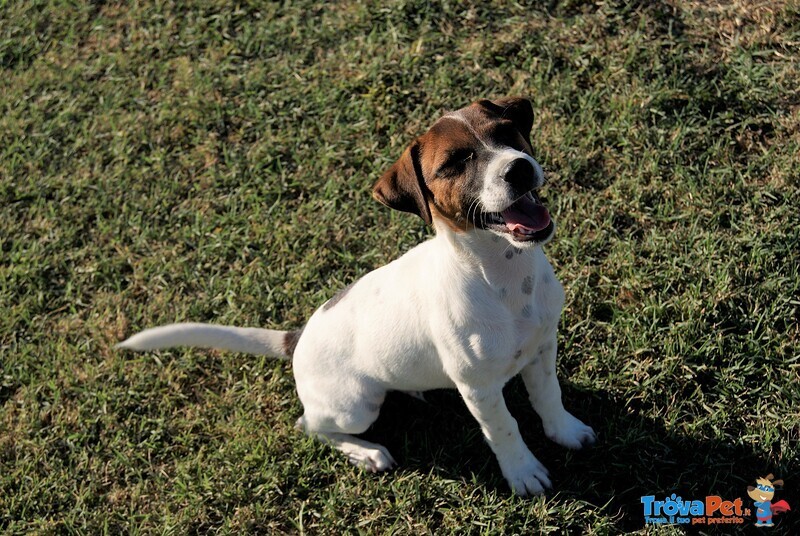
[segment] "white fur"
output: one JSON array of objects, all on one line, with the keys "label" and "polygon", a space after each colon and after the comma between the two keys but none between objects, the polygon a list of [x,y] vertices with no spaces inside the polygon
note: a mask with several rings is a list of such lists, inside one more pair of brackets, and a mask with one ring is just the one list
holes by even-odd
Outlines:
[{"label": "white fur", "polygon": [[299,395],[304,407],[303,425],[307,431],[318,434],[338,433],[355,434],[363,432],[374,422],[387,390],[417,391],[456,387],[480,425],[512,489],[518,494],[541,493],[550,483],[544,469],[526,447],[501,395],[504,384],[521,371],[535,409],[541,415],[548,438],[573,449],[593,440],[594,432],[564,409],[556,374],[556,330],[564,298],[563,290],[540,247],[514,250],[505,240],[495,241],[489,232],[454,233],[445,226],[439,226],[436,237],[414,248],[401,258],[364,276],[331,310],[319,309],[311,318],[294,354],[294,369]]},{"label": "white fur", "polygon": [[289,358],[283,353],[282,344],[285,332],[255,328],[246,328],[196,323],[182,323],[152,328],[139,333],[116,345],[116,348],[139,351],[154,350],[178,346],[187,346],[199,348],[212,348],[258,355],[267,355],[284,358]]},{"label": "white fur", "polygon": [[[479,423],[513,491],[519,494],[540,493],[551,484],[544,468],[528,450],[503,400],[502,387],[514,376],[521,372],[535,410],[540,414],[547,436],[565,447],[578,448],[594,439],[594,431],[564,410],[556,374],[556,330],[564,298],[563,290],[540,247],[517,249],[486,231],[455,233],[444,225],[437,227],[437,236],[409,251],[399,259],[364,276],[332,307],[318,309],[308,322],[294,354],[293,369],[304,414],[297,425],[344,452],[352,462],[377,472],[395,465],[386,448],[349,436],[363,432],[374,422],[388,390],[421,391],[439,388],[457,388]],[[193,324],[181,324],[148,330],[122,343],[119,347],[140,350],[180,345],[223,348],[244,352],[279,354],[283,332]]]}]

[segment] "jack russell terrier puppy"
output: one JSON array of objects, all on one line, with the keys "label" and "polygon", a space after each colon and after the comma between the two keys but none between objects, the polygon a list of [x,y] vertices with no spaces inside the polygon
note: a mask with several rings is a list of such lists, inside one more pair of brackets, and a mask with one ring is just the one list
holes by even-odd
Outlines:
[{"label": "jack russell terrier puppy", "polygon": [[533,123],[532,103],[519,97],[496,100],[482,100],[439,118],[425,134],[417,138],[373,187],[373,196],[387,207],[419,215],[437,234],[390,264],[372,271],[322,305],[299,331],[283,331],[190,323],[169,325],[144,331],[117,345],[121,348],[143,351],[178,346],[220,349],[292,359],[298,394],[304,410],[296,426],[343,452],[351,463],[375,472],[388,470],[396,463],[385,447],[356,438],[375,421],[388,390],[416,393],[439,388],[456,388],[479,424],[514,494],[540,494],[551,485],[547,471],[523,442],[517,423],[505,405],[502,388],[512,377],[521,373],[532,405],[541,418],[546,436],[562,446],[576,449],[595,441],[594,431],[564,409],[556,373],[557,327],[565,295],[541,247],[553,236],[555,226],[547,209],[540,202],[535,192],[543,183],[543,171],[532,155],[530,136]]}]

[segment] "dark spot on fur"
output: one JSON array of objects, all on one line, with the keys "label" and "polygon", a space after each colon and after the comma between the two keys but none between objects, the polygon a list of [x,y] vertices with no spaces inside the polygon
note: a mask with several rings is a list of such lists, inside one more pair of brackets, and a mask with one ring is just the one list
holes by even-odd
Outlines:
[{"label": "dark spot on fur", "polygon": [[529,305],[525,305],[522,309],[521,313],[522,317],[526,318],[530,318],[532,314],[531,306]]},{"label": "dark spot on fur", "polygon": [[514,359],[518,359],[520,358],[522,354],[522,350],[521,349],[517,351],[514,356]]},{"label": "dark spot on fur", "polygon": [[353,285],[352,283],[338,292],[329,300],[323,305],[323,310],[327,311],[333,307],[343,299],[352,287]]},{"label": "dark spot on fur", "polygon": [[517,255],[520,255],[522,253],[522,249],[520,248],[514,247],[513,250]]},{"label": "dark spot on fur", "polygon": [[513,258],[513,251],[509,250],[505,253],[505,258],[510,260],[511,259]]},{"label": "dark spot on fur", "polygon": [[528,295],[532,294],[533,288],[532,276],[527,276],[523,279],[521,288],[523,293],[527,295]]},{"label": "dark spot on fur", "polygon": [[492,237],[492,241],[495,243],[497,243],[500,239],[501,238],[497,235],[495,235]]},{"label": "dark spot on fur", "polygon": [[289,331],[284,334],[283,345],[284,354],[290,357],[293,356],[295,350],[304,328],[299,329],[301,330]]}]

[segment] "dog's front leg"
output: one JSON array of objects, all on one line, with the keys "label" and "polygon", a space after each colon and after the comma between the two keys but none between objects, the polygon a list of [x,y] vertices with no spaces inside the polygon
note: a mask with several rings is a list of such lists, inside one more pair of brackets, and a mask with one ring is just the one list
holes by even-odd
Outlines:
[{"label": "dog's front leg", "polygon": [[486,439],[496,456],[504,476],[515,494],[522,495],[543,493],[545,487],[551,486],[547,470],[534,456],[526,446],[520,434],[517,423],[507,409],[502,392],[502,384],[485,388],[475,388],[464,384],[458,385],[458,389],[465,401],[468,408],[480,425]]},{"label": "dog's front leg", "polygon": [[588,426],[568,412],[563,406],[560,387],[556,373],[556,361],[557,347],[555,329],[551,336],[539,346],[530,364],[523,368],[521,373],[533,407],[542,420],[544,430],[548,438],[565,447],[573,449],[577,449],[595,442],[596,436],[592,428]]}]

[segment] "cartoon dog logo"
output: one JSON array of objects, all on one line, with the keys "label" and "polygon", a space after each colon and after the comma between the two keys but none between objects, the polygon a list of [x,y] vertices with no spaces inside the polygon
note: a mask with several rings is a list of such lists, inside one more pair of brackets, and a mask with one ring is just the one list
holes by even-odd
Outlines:
[{"label": "cartoon dog logo", "polygon": [[775,514],[792,510],[786,501],[782,500],[772,504],[771,500],[774,496],[776,486],[783,486],[783,480],[773,480],[773,474],[768,474],[767,476],[756,480],[757,486],[747,486],[748,494],[754,501],[754,505],[757,509],[756,514],[757,521],[755,526],[764,527],[769,527],[773,526],[772,517]]}]

